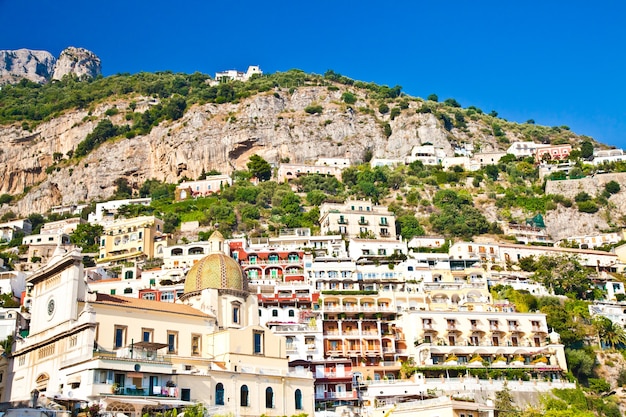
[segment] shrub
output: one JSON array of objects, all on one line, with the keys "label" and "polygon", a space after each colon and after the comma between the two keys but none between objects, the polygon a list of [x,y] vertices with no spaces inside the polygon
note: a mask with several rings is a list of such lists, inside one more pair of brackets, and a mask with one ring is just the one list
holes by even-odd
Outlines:
[{"label": "shrub", "polygon": [[304,111],[309,114],[321,114],[323,111],[323,107],[320,105],[310,105],[305,108]]},{"label": "shrub", "polygon": [[389,106],[385,103],[381,103],[378,108],[378,109],[381,114],[385,114],[389,112]]},{"label": "shrub", "polygon": [[613,194],[615,194],[619,192],[620,190],[620,184],[613,180],[605,184],[605,189],[608,193]]},{"label": "shrub", "polygon": [[391,125],[390,127],[389,123],[385,123],[383,126],[383,132],[385,136],[385,137],[389,138],[391,136],[392,132]]},{"label": "shrub", "polygon": [[596,203],[592,201],[582,201],[578,203],[578,208],[579,212],[590,213],[596,213],[599,209]]},{"label": "shrub", "polygon": [[356,95],[352,94],[354,93],[348,92],[347,91],[342,94],[341,98],[344,102],[348,104],[352,104],[356,103],[357,99]]}]

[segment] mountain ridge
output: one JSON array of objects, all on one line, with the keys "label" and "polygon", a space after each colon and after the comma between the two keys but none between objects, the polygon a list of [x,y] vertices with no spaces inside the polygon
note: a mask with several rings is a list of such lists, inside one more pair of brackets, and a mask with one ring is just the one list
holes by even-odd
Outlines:
[{"label": "mountain ridge", "polygon": [[[400,94],[386,87],[308,74],[295,71],[252,79],[260,86],[252,92],[247,91],[250,82],[221,85],[208,93],[234,90],[230,101],[211,96],[205,100],[192,102],[189,97],[203,89],[209,78],[205,76],[193,87],[193,76],[168,73],[110,77],[79,86],[107,90],[123,83],[151,78],[147,90],[159,93],[142,94],[125,85],[122,93],[103,94],[77,107],[56,111],[42,119],[0,124],[0,143],[4,144],[0,157],[0,192],[17,196],[13,203],[0,207],[0,214],[11,210],[22,216],[33,212],[44,213],[54,206],[104,200],[114,196],[116,179],[125,179],[135,191],[147,180],[152,179],[173,183],[213,170],[228,173],[245,168],[250,155],[257,154],[276,165],[283,161],[309,164],[322,157],[343,157],[357,163],[364,161],[367,152],[376,158],[404,158],[415,145],[431,144],[443,149],[448,156],[454,156],[455,147],[470,145],[481,151],[502,151],[515,141],[533,140],[537,142],[577,144],[589,138],[575,134],[564,127],[550,127],[512,123],[484,113],[474,107],[462,108],[454,100],[441,103]],[[137,121],[150,116],[151,112],[167,107],[180,94],[163,92],[163,83],[179,84],[191,79],[185,109],[169,118],[158,119],[150,128],[136,130]],[[80,158],[73,156],[74,151],[105,121],[126,131],[96,145]],[[56,84],[63,95],[73,95],[72,84]],[[296,87],[281,84],[281,76],[297,79]]]}]

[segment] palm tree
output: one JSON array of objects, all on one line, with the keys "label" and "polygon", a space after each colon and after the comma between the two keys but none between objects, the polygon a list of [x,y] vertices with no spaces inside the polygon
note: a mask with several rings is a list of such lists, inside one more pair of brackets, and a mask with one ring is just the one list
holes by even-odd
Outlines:
[{"label": "palm tree", "polygon": [[614,349],[617,345],[626,345],[626,332],[622,326],[618,323],[616,323],[605,317],[599,317],[594,320],[594,326],[598,334],[600,341]]}]

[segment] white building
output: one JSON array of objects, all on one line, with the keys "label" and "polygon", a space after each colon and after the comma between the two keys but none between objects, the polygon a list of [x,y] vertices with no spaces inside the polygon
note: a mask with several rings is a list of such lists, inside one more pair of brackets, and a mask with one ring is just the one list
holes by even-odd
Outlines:
[{"label": "white building", "polygon": [[349,167],[351,164],[351,162],[349,158],[339,158],[323,157],[325,158],[320,158],[316,161],[314,165],[319,166],[331,166],[345,168]]},{"label": "white building", "polygon": [[395,215],[385,207],[373,205],[370,200],[347,200],[344,204],[330,203],[323,203],[320,207],[320,217],[321,233],[326,234],[333,232],[337,232],[342,235],[350,237],[362,237],[387,238],[396,236]]},{"label": "white building", "polygon": [[249,80],[253,75],[257,74],[262,75],[263,73],[259,66],[249,66],[246,72],[243,72],[235,70],[228,70],[215,73],[215,81],[212,82],[211,85],[215,85],[221,82],[236,81],[240,81],[244,82]]},{"label": "white building", "polygon": [[619,162],[626,160],[626,155],[624,155],[624,151],[621,149],[613,149],[609,150],[594,150],[593,156],[593,160],[590,162],[594,165],[600,165],[604,163]]},{"label": "white building", "polygon": [[139,198],[133,199],[114,200],[96,204],[95,213],[89,213],[88,218],[88,222],[94,224],[100,224],[104,221],[110,221],[114,219],[114,216],[119,208],[126,205],[133,205],[138,204],[146,206],[149,206],[151,202],[151,198]]},{"label": "white building", "polygon": [[408,248],[405,241],[393,239],[361,239],[353,238],[349,240],[348,249],[348,254],[351,259],[356,260],[363,258],[386,258],[395,255],[408,255]]},{"label": "white building", "polygon": [[550,145],[539,144],[531,141],[524,142],[516,141],[511,144],[507,150],[507,154],[513,154],[517,158],[527,157],[536,155],[538,149],[543,148],[550,147]]},{"label": "white building", "polygon": [[439,165],[442,161],[447,155],[443,148],[436,147],[433,145],[420,145],[418,146],[414,146],[409,157],[407,158],[407,162],[410,163],[414,161],[419,161],[426,165]]},{"label": "white building", "polygon": [[3,223],[0,224],[0,242],[5,242],[11,241],[14,237],[16,233],[20,232],[26,235],[30,234],[32,231],[32,227],[31,223],[29,219],[21,219],[17,220],[14,220]]},{"label": "white building", "polygon": [[442,159],[441,164],[444,169],[448,170],[454,166],[458,166],[462,167],[466,171],[476,171],[481,168],[481,164],[477,161],[467,156],[446,157],[447,156]]},{"label": "white building", "polygon": [[496,165],[500,160],[503,157],[508,153],[506,152],[484,152],[482,153],[478,153],[474,154],[473,159],[479,163],[482,168],[488,165]]},{"label": "white building", "polygon": [[230,176],[226,175],[212,175],[207,177],[203,180],[191,181],[184,181],[177,185],[175,192],[175,197],[177,201],[198,197],[205,197],[220,192],[223,188],[223,187],[232,185],[232,180]]},{"label": "white building", "polygon": [[278,183],[298,178],[304,175],[318,174],[320,175],[333,176],[340,180],[342,172],[345,167],[341,165],[340,166],[334,165],[313,165],[301,164],[281,163],[278,168],[276,175],[276,180]]}]

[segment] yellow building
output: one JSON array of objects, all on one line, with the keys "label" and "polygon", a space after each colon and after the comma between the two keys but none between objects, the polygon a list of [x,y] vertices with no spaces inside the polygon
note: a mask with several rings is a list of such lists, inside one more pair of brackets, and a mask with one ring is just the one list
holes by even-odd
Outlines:
[{"label": "yellow building", "polygon": [[310,375],[289,373],[285,340],[258,324],[258,309],[256,298],[248,292],[246,281],[237,262],[222,252],[223,238],[217,232],[211,239],[211,253],[197,263],[187,274],[182,303],[165,303],[91,292],[84,282],[81,252],[58,253],[47,266],[34,273],[27,281],[33,286],[30,334],[16,342],[9,382],[9,401],[27,401],[35,389],[41,398],[69,398],[90,403],[99,403],[104,410],[139,417],[148,412],[201,403],[212,413],[246,416],[286,416],[303,413],[313,414],[313,380]]},{"label": "yellow building", "polygon": [[163,248],[167,246],[167,236],[163,231],[163,221],[153,216],[143,216],[139,217],[126,219],[118,219],[104,224],[103,234],[100,238],[100,247],[98,261],[99,263],[110,262],[116,263],[138,259],[148,259],[163,256]]}]

